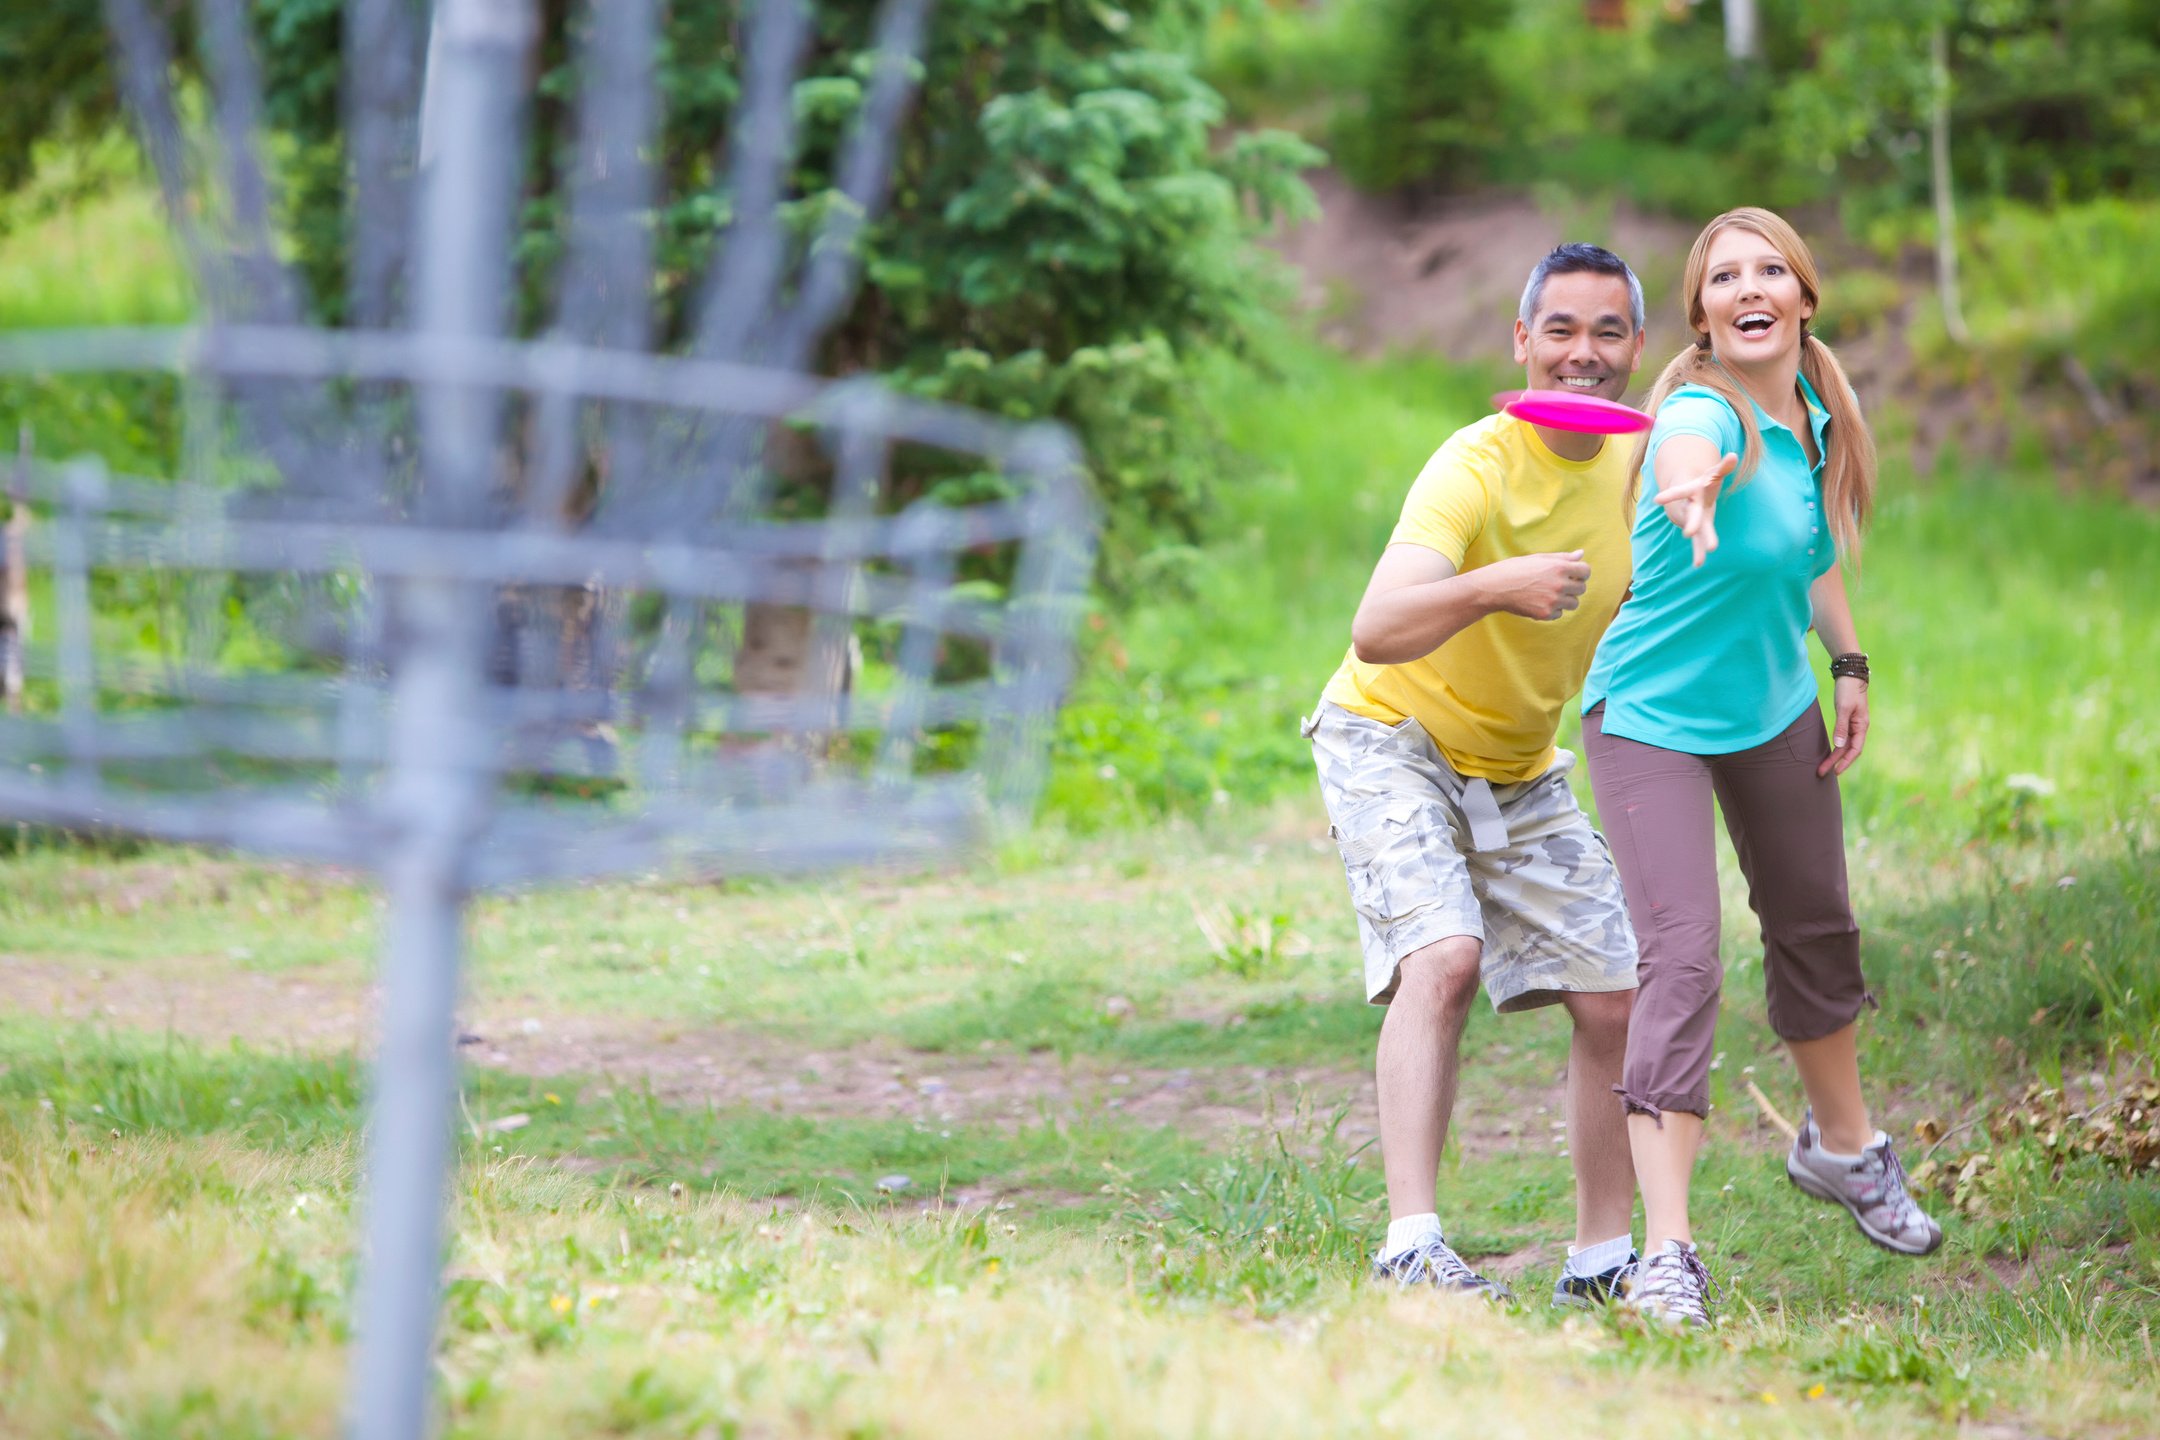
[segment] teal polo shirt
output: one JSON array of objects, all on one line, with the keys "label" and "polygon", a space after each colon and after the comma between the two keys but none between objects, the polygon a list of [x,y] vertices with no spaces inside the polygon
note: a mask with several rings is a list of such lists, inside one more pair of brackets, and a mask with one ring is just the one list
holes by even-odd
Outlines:
[{"label": "teal polo shirt", "polygon": [[[1697,569],[1691,542],[1654,501],[1656,454],[1674,435],[1702,436],[1723,454],[1740,455],[1744,430],[1730,403],[1709,389],[1689,385],[1674,392],[1659,409],[1646,457],[1632,533],[1633,589],[1599,645],[1584,691],[1583,709],[1604,703],[1603,732],[1684,753],[1717,756],[1754,747],[1780,734],[1818,695],[1804,645],[1812,620],[1810,585],[1834,565],[1838,553],[1823,512],[1821,463],[1811,466],[1798,436],[1755,405],[1755,420],[1763,441],[1760,463],[1747,480],[1726,479],[1713,517],[1719,545]],[[1828,412],[1804,377],[1800,380],[1818,455],[1827,455]]]}]

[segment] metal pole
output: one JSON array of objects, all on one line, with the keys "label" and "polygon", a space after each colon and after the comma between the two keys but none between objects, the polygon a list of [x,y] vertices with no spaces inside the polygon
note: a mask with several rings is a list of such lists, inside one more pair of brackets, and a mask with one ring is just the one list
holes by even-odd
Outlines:
[{"label": "metal pole", "polygon": [[[392,591],[390,620],[399,643],[383,811],[395,837],[385,870],[388,905],[382,1035],[368,1148],[366,1230],[352,1408],[352,1440],[419,1440],[432,1429],[430,1386],[457,1077],[453,1030],[464,906],[471,887],[470,850],[486,822],[493,784],[483,688],[487,627],[493,611],[489,587],[447,576],[409,579]],[[529,0],[441,0],[430,59],[440,105],[427,116],[415,329],[448,340],[497,337],[508,323],[509,257],[518,169],[521,72],[534,27]],[[499,390],[466,384],[429,384],[416,395],[425,478],[414,508],[435,525],[485,525],[504,399]]]},{"label": "metal pole", "polygon": [[[427,725],[478,670],[477,648],[461,660],[453,643],[419,647],[397,688],[395,809],[430,817],[406,832],[385,873],[388,904],[381,1039],[367,1147],[365,1236],[352,1407],[353,1440],[418,1440],[431,1432],[430,1379],[438,1305],[443,1218],[457,1080],[453,1020],[466,889],[463,856],[479,806],[471,778],[453,768],[430,769],[419,757],[441,740]],[[419,626],[458,628],[452,586],[410,587],[404,617]]]}]

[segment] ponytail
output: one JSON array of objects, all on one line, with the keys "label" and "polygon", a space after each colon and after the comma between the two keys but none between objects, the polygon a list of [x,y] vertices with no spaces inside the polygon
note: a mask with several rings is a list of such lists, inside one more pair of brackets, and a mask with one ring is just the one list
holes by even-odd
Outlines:
[{"label": "ponytail", "polygon": [[1830,413],[1824,483],[1824,509],[1840,552],[1857,566],[1861,545],[1861,532],[1872,514],[1878,467],[1877,449],[1845,371],[1828,345],[1812,335],[1803,333],[1800,370]]}]

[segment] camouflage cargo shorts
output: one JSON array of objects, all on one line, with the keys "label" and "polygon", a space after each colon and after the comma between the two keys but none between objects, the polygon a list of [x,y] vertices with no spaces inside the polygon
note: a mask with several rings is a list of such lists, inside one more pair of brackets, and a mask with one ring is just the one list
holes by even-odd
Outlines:
[{"label": "camouflage cargo shorts", "polygon": [[1636,988],[1637,951],[1618,876],[1603,837],[1591,826],[1566,782],[1575,758],[1564,750],[1548,772],[1528,782],[1492,785],[1457,774],[1414,718],[1390,727],[1327,702],[1301,727],[1311,743],[1333,835],[1339,846],[1358,920],[1368,1001],[1386,1005],[1395,992],[1402,958],[1441,939],[1463,934],[1482,941],[1481,977],[1495,1010],[1509,1012],[1556,1003],[1565,992],[1603,992]]}]

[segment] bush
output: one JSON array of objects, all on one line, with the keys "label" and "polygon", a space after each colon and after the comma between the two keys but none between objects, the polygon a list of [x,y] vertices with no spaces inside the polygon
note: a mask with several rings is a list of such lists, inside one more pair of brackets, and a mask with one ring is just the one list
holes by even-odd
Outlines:
[{"label": "bush", "polygon": [[[1015,419],[1060,418],[1078,429],[1112,522],[1105,577],[1120,584],[1152,549],[1188,546],[1200,526],[1215,455],[1208,421],[1182,398],[1181,368],[1208,349],[1238,349],[1275,292],[1265,260],[1247,242],[1256,227],[1311,203],[1296,174],[1319,154],[1287,135],[1248,134],[1217,144],[1224,103],[1194,72],[1189,54],[1210,0],[948,0],[937,9],[884,215],[860,237],[865,285],[818,358],[829,373],[885,372],[911,388],[987,406]],[[670,343],[687,337],[700,277],[729,211],[712,159],[727,152],[742,61],[742,0],[679,0],[668,8],[658,64],[663,101],[657,226],[659,334]],[[336,0],[251,0],[269,122],[278,133],[280,225],[322,319],[340,318],[350,220],[339,96],[340,35]],[[598,7],[544,5],[527,195],[518,247],[528,328],[548,323],[542,300],[567,241],[562,185],[574,143],[580,31]],[[805,244],[815,219],[837,200],[838,149],[861,104],[876,6],[813,0],[813,39],[794,98],[802,136],[790,180],[788,218]],[[28,147],[112,121],[115,99],[103,65],[75,65],[99,23],[96,5],[73,0],[52,23],[0,22],[0,58],[24,87],[0,107],[0,138]],[[912,455],[892,498],[906,499],[947,478]],[[0,186],[25,178],[0,165]],[[192,65],[185,33],[176,52]]]},{"label": "bush", "polygon": [[1453,187],[1485,178],[1490,157],[1505,147],[1506,82],[1495,63],[1491,47],[1511,16],[1514,0],[1349,0],[1359,7],[1364,46],[1343,88],[1352,98],[1330,126],[1330,145],[1346,175],[1368,189],[1392,189],[1411,185]]}]

